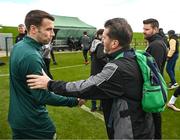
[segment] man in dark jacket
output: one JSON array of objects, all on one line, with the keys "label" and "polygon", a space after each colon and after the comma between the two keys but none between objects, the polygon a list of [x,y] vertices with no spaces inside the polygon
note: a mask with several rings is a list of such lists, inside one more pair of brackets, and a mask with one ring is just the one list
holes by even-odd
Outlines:
[{"label": "man in dark jacket", "polygon": [[142,97],[142,90],[143,82],[142,75],[136,60],[133,56],[133,58],[126,57],[118,59],[117,57],[123,53],[127,53],[131,52],[130,45],[132,38],[133,33],[131,27],[124,18],[115,18],[108,20],[105,24],[105,29],[103,35],[104,50],[107,54],[110,60],[105,66],[101,72],[84,80],[77,81],[71,82],[57,81],[53,81],[48,77],[46,75],[42,76],[38,75],[30,75],[26,77],[31,78],[27,81],[32,89],[36,88],[40,88],[47,89],[53,91],[57,94],[61,94],[67,96],[71,96],[80,97],[88,99],[112,99],[113,101],[111,108],[111,112],[108,124],[109,128],[112,130],[113,134],[110,139],[153,139],[154,135],[154,127],[152,118],[152,114],[143,111],[141,103]]},{"label": "man in dark jacket", "polygon": [[[148,45],[146,51],[153,56],[155,60],[162,75],[163,75],[164,68],[166,60],[167,54],[167,47],[163,39],[159,34],[159,22],[155,19],[147,19],[143,21],[144,26],[143,28],[144,38],[148,41]],[[153,113],[153,117],[155,128],[155,139],[161,139],[161,114],[159,113]]]}]

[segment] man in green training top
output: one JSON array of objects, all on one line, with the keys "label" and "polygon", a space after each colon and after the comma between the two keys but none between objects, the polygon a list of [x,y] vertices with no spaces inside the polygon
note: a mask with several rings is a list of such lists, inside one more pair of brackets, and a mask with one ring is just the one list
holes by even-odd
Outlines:
[{"label": "man in green training top", "polygon": [[82,103],[77,98],[60,96],[46,90],[32,90],[27,86],[26,79],[26,75],[31,73],[38,74],[42,75],[42,67],[45,72],[47,72],[47,70],[41,54],[41,49],[42,45],[48,44],[51,40],[54,35],[53,28],[54,30],[54,18],[49,14],[43,11],[39,10],[32,10],[27,14],[25,19],[25,23],[27,30],[27,34],[22,41],[16,44],[15,45],[12,51],[10,59],[10,101],[8,118],[12,131],[12,135],[13,139],[53,139],[56,132],[55,127],[48,115],[48,112],[45,105],[62,106],[68,106],[70,107],[78,105],[78,103]]}]

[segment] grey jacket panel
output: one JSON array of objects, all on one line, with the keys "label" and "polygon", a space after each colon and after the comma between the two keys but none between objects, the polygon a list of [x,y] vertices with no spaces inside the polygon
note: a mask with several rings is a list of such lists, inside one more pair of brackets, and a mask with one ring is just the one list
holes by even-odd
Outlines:
[{"label": "grey jacket panel", "polygon": [[128,139],[132,139],[134,138],[133,133],[132,125],[131,121],[131,117],[130,114],[126,115],[121,114],[121,112],[124,112],[128,110],[129,108],[128,109],[128,104],[126,100],[120,99],[116,98],[118,99],[114,99],[113,105],[112,108],[112,115],[111,113],[112,117],[112,123],[114,130],[117,130],[115,131],[114,132],[114,139],[121,139],[125,138]]},{"label": "grey jacket panel", "polygon": [[[92,88],[92,92],[94,87],[95,89],[95,87],[100,89],[101,90],[106,90],[105,88],[107,87],[103,84],[106,84],[105,81],[108,81],[113,75],[116,71],[118,67],[116,64],[113,63],[109,63],[103,68],[102,72],[94,76],[92,76],[85,80],[82,80],[74,82],[70,82],[66,83],[66,90],[70,96],[71,92],[80,92],[78,94],[84,93],[80,91],[82,91],[87,89]],[[102,98],[104,98],[102,94],[101,92]],[[99,87],[102,85],[103,85],[105,86]],[[95,93],[98,94],[98,93],[99,92]],[[72,93],[73,96],[74,93]],[[88,95],[85,96],[88,97]],[[106,96],[108,95],[103,95]],[[106,94],[105,92],[104,94]]]}]

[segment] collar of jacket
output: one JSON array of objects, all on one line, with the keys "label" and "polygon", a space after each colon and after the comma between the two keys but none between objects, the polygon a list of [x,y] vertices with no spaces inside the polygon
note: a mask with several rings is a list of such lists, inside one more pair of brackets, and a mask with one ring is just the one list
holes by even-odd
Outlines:
[{"label": "collar of jacket", "polygon": [[125,47],[127,48],[122,48],[118,50],[117,51],[110,54],[107,54],[107,56],[110,60],[114,60],[120,53],[127,51],[131,49],[131,47]]},{"label": "collar of jacket", "polygon": [[147,38],[147,41],[150,43],[154,41],[155,40],[161,40],[163,38],[157,33],[151,36],[152,37]]},{"label": "collar of jacket", "polygon": [[29,36],[25,36],[24,38],[24,42],[28,42],[26,43],[31,44],[31,46],[35,48],[39,51],[41,50],[43,45],[35,40]]}]

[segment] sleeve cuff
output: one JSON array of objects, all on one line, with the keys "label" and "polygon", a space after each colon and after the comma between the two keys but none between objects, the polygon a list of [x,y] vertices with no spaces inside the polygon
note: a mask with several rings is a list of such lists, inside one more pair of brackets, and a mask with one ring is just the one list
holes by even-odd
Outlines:
[{"label": "sleeve cuff", "polygon": [[52,84],[54,81],[55,80],[50,80],[47,85],[48,90],[51,91],[52,91]]}]

